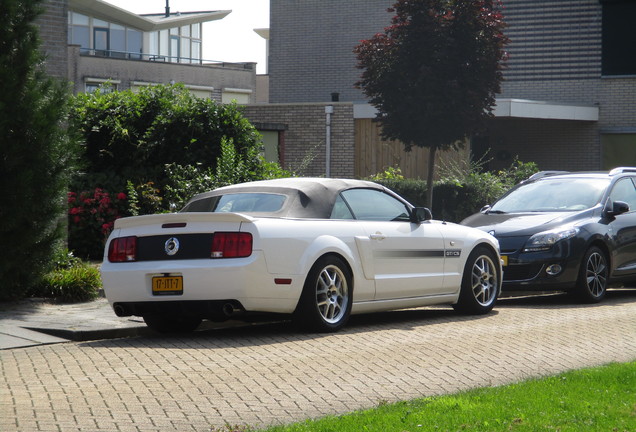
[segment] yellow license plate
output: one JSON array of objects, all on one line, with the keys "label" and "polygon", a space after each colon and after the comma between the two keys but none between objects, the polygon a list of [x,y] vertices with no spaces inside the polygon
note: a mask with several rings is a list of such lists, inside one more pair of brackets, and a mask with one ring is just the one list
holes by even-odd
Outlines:
[{"label": "yellow license plate", "polygon": [[507,266],[508,264],[508,256],[506,256],[502,255],[501,258],[503,265],[503,266]]},{"label": "yellow license plate", "polygon": [[162,277],[152,277],[152,290],[153,294],[161,295],[164,294],[183,294],[183,276],[164,276]]}]

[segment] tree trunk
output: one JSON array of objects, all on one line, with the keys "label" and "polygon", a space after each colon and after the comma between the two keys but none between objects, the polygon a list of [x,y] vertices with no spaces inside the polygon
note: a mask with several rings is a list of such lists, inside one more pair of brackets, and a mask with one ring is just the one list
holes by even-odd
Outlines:
[{"label": "tree trunk", "polygon": [[433,190],[435,161],[435,157],[437,148],[435,146],[431,146],[429,149],[428,172],[427,175],[427,207],[433,212]]}]

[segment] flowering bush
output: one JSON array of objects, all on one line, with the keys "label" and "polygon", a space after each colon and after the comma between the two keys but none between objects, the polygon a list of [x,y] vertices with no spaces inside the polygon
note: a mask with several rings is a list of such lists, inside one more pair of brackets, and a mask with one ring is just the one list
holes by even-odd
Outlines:
[{"label": "flowering bush", "polygon": [[93,258],[101,258],[105,241],[113,228],[115,220],[129,214],[127,197],[125,193],[110,194],[103,189],[97,188],[93,191],[73,192],[68,192],[69,242],[69,247],[78,257]]}]

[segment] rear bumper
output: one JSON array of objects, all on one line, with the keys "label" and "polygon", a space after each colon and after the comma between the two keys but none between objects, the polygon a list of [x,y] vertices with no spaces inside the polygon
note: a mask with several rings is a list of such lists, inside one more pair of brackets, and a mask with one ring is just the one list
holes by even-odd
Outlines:
[{"label": "rear bumper", "polygon": [[[105,261],[101,268],[102,277],[106,298],[114,309],[118,306],[119,313],[142,316],[144,311],[165,308],[198,308],[204,311],[229,302],[238,305],[246,311],[289,313],[294,311],[302,290],[304,278],[298,275],[274,275],[269,273],[262,253],[258,252],[247,258],[214,260],[208,259],[111,263]],[[152,277],[165,275],[183,277],[183,293],[176,295],[157,295],[152,293]],[[280,278],[291,280],[291,283],[281,284],[275,281]]]}]

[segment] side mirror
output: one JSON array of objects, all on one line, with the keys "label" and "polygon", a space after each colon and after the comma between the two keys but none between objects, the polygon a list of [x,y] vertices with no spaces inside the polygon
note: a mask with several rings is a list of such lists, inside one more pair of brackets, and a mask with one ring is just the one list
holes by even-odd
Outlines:
[{"label": "side mirror", "polygon": [[607,216],[614,217],[621,214],[626,213],[630,211],[629,205],[625,202],[621,201],[617,201],[613,202],[612,201],[608,201],[605,207],[605,213]]},{"label": "side mirror", "polygon": [[432,219],[432,215],[431,211],[427,208],[423,207],[415,207],[411,212],[411,222],[416,223],[420,223]]},{"label": "side mirror", "polygon": [[480,209],[480,213],[486,214],[484,213],[486,213],[490,210],[491,206],[490,205],[486,205]]}]

